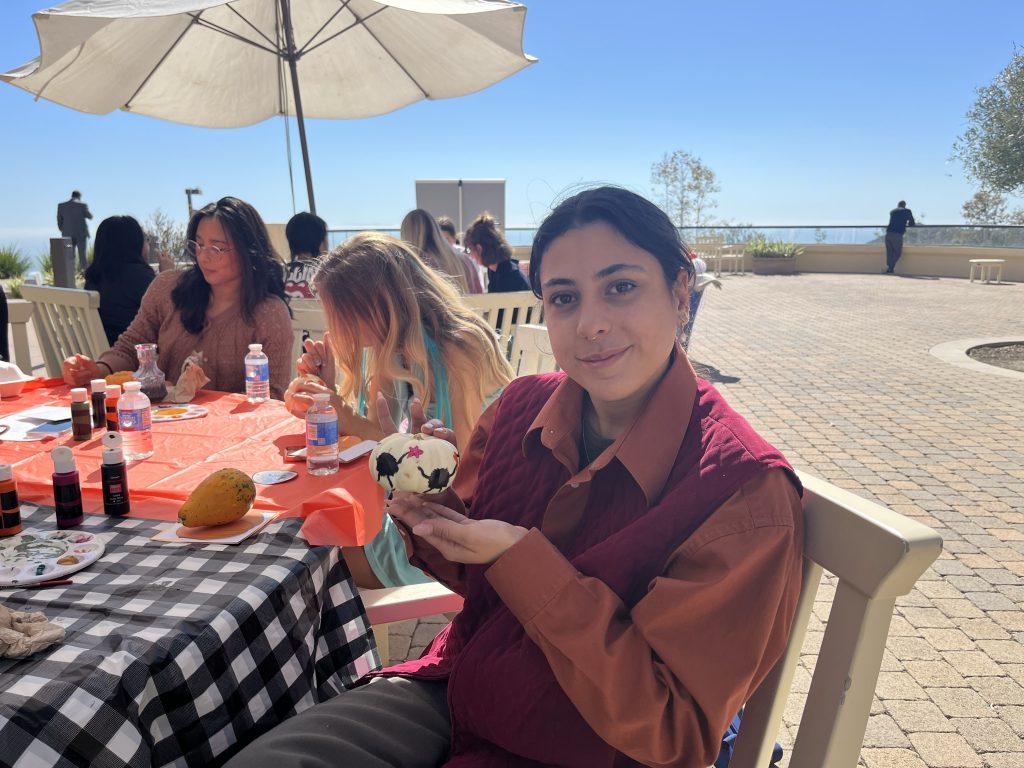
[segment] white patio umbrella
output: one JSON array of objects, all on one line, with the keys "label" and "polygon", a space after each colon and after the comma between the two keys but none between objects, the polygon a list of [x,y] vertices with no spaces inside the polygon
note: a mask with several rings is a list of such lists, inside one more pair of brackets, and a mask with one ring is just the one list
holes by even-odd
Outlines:
[{"label": "white patio umbrella", "polygon": [[73,0],[32,15],[39,36],[40,56],[0,78],[37,96],[84,112],[103,114],[118,109],[202,127],[236,127],[250,125],[277,115],[297,117],[310,209],[316,212],[304,118],[359,118],[387,113],[422,99],[442,99],[473,93],[507,77],[537,60],[522,51],[526,7],[502,0]]}]

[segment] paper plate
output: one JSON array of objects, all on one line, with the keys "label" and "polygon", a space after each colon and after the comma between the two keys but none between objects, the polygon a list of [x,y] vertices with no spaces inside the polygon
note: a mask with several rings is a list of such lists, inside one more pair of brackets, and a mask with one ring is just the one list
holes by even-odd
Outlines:
[{"label": "paper plate", "polygon": [[44,581],[61,578],[78,571],[90,565],[102,556],[105,546],[103,540],[93,534],[77,531],[64,530],[60,531],[27,531],[6,539],[0,539],[0,585],[5,586],[29,585]]},{"label": "paper plate", "polygon": [[165,404],[152,407],[151,412],[152,422],[156,423],[178,421],[199,418],[207,415],[208,409],[205,407],[193,404]]}]

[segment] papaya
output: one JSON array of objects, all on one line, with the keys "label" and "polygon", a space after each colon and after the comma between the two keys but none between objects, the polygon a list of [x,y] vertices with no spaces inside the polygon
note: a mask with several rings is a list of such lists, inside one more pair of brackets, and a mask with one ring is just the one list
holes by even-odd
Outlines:
[{"label": "papaya", "polygon": [[184,526],[191,527],[223,525],[234,521],[244,516],[252,506],[256,493],[254,482],[248,475],[238,469],[220,469],[206,478],[193,490],[180,509],[178,515],[179,520]]}]

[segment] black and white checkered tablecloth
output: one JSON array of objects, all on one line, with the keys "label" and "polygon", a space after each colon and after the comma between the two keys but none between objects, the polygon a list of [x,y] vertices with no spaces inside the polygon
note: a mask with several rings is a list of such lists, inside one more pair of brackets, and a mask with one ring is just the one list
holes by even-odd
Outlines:
[{"label": "black and white checkered tablecloth", "polygon": [[[75,585],[38,590],[0,590],[0,601],[14,610],[38,610],[68,630],[65,642],[24,660],[0,660],[0,765],[20,768],[89,766],[93,768],[212,765],[237,743],[245,743],[286,718],[342,691],[379,664],[374,641],[358,593],[336,547],[309,547],[296,535],[302,522],[294,518],[272,523],[254,539],[236,546],[161,544],[149,540],[166,522],[88,516],[82,529],[104,537],[107,551],[98,562],[71,577]],[[26,530],[54,529],[53,509],[41,508],[24,516]]]}]

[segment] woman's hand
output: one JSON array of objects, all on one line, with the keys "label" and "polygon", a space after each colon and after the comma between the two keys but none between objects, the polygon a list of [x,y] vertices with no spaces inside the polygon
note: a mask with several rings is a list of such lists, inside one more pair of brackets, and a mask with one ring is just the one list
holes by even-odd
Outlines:
[{"label": "woman's hand", "polygon": [[411,529],[413,534],[422,538],[440,552],[448,561],[469,564],[488,564],[495,561],[529,532],[525,528],[494,519],[473,520],[445,506],[426,501],[422,496],[400,493],[387,504],[386,511]]},{"label": "woman's hand", "polygon": [[330,337],[329,332],[325,332],[323,341],[308,339],[303,343],[303,352],[297,360],[297,371],[300,375],[311,375],[317,377],[325,382],[335,383],[335,368],[329,341]]},{"label": "woman's hand", "polygon": [[80,387],[88,385],[91,380],[100,377],[99,367],[92,359],[84,355],[77,354],[62,361],[62,375],[65,382],[71,387]]},{"label": "woman's hand", "polygon": [[334,395],[333,391],[325,385],[323,381],[312,375],[300,375],[291,381],[284,394],[284,400],[286,407],[291,414],[300,418],[305,418],[306,412],[313,402],[313,394],[326,392]]},{"label": "woman's hand", "polygon": [[[426,419],[422,401],[417,397],[413,397],[409,403],[410,419],[410,434],[420,433],[447,441],[457,447],[457,439],[453,430],[445,426],[441,419]],[[385,436],[397,433],[399,429],[392,417],[390,407],[383,393],[378,392],[376,402],[378,422]]]}]

